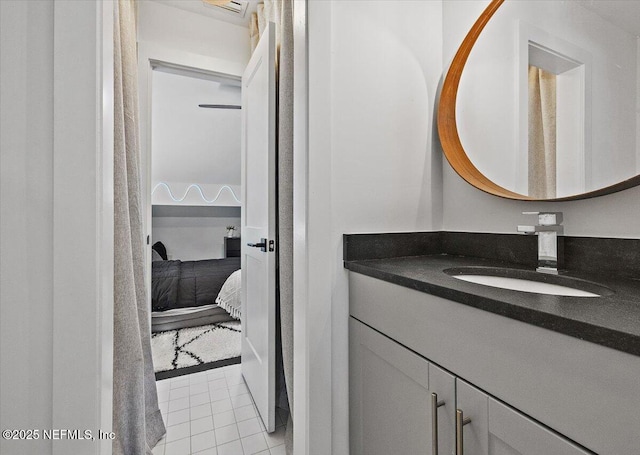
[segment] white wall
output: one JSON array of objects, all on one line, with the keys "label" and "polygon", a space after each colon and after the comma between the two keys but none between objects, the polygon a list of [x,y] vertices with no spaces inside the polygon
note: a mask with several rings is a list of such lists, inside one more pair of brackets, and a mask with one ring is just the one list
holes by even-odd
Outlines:
[{"label": "white wall", "polygon": [[[218,104],[241,105],[241,91],[238,80],[225,83],[155,70],[153,74],[152,93],[152,132],[151,136],[152,156],[152,185],[154,189],[159,182],[165,182],[174,192],[179,189],[173,183],[197,184],[203,186],[210,184],[227,185],[240,188],[240,176],[241,110],[232,109],[216,109],[200,108],[198,104]],[[212,191],[210,195],[205,193],[207,200],[213,200],[217,192]],[[184,193],[179,190],[175,197],[181,198]],[[201,200],[199,204],[206,204],[205,200]]]},{"label": "white wall", "polygon": [[[113,2],[99,0],[80,2],[60,0],[50,1],[0,1],[0,237],[0,369],[2,376],[0,383],[0,428],[5,429],[82,429],[111,431],[113,316],[113,35]],[[0,452],[26,454],[111,453],[111,441],[45,440],[40,432],[40,439],[28,441],[0,441]]]},{"label": "white wall", "polygon": [[309,454],[348,454],[348,300],[347,275],[342,262],[342,234],[358,232],[420,231],[439,228],[441,211],[441,163],[439,153],[434,154],[432,122],[437,88],[442,69],[441,38],[441,2],[356,1],[312,2],[308,3],[309,110],[307,230],[308,290],[309,349],[308,422]]},{"label": "white wall", "polygon": [[167,206],[154,206],[152,237],[151,245],[160,240],[167,249],[168,259],[177,259],[185,261],[207,259],[224,258],[224,238],[227,233],[226,226],[232,225],[237,227],[236,235],[238,235],[240,226],[240,208],[232,207],[203,207]]},{"label": "white wall", "polygon": [[569,202],[525,202],[508,200],[489,195],[474,188],[464,181],[445,162],[444,183],[444,214],[443,229],[451,231],[478,232],[515,233],[517,225],[534,221],[530,216],[521,215],[523,211],[560,211],[564,213],[564,234],[571,236],[629,238],[640,238],[640,186],[617,193],[592,199]]},{"label": "white wall", "polygon": [[248,28],[232,24],[209,17],[193,13],[152,1],[148,0],[140,0],[138,4],[138,41],[151,43],[168,48],[229,61],[240,62],[246,65],[250,55],[250,44]]},{"label": "white wall", "polygon": [[[53,114],[53,3],[46,1],[23,2],[19,1],[1,1],[0,6],[0,98],[1,102],[0,145],[2,152],[0,156],[0,309],[1,389],[0,428],[52,428],[53,322]],[[52,442],[43,440],[19,443],[12,443],[2,438],[0,442],[0,453],[51,453]]]}]

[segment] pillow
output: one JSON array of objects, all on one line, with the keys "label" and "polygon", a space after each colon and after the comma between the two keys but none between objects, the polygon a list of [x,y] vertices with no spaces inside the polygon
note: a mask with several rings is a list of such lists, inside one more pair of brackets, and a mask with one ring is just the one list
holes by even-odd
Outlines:
[{"label": "pillow", "polygon": [[162,261],[163,259],[158,252],[154,249],[152,249],[152,261]]},{"label": "pillow", "polygon": [[158,241],[158,242],[154,243],[152,247],[153,250],[157,252],[160,256],[162,260],[168,260],[166,248],[162,242]]}]

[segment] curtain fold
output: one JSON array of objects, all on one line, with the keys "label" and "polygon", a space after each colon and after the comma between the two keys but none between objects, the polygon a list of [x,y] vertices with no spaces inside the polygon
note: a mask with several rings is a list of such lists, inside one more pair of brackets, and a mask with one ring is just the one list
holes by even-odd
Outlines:
[{"label": "curtain fold", "polygon": [[284,380],[286,387],[290,414],[285,437],[287,455],[292,453],[293,428],[292,418],[293,400],[293,229],[293,0],[266,0],[257,6],[257,12],[253,15],[250,25],[251,46],[253,51],[268,22],[274,22],[276,26],[276,65],[278,73],[278,103],[277,132],[278,136],[277,153],[278,234],[278,292],[279,297],[281,350],[284,372]]},{"label": "curtain fold", "polygon": [[556,196],[556,75],[534,66],[529,66],[529,144],[528,148],[529,190],[528,195],[537,198],[552,198]]},{"label": "curtain fold", "polygon": [[114,49],[114,263],[114,361],[113,384],[113,430],[116,436],[112,446],[115,455],[151,454],[151,450],[165,433],[164,423],[159,409],[151,354],[149,312],[144,278],[145,262],[142,221],[143,212],[140,177],[140,152],[138,123],[137,64],[135,6],[134,0],[116,0],[115,4]]}]

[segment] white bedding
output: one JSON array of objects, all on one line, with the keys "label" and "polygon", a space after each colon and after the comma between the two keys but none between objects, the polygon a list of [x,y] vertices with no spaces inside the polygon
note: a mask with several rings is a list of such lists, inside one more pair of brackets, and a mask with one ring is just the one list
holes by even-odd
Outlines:
[{"label": "white bedding", "polygon": [[241,270],[237,270],[229,276],[223,285],[215,301],[219,306],[227,311],[233,318],[241,319]]}]

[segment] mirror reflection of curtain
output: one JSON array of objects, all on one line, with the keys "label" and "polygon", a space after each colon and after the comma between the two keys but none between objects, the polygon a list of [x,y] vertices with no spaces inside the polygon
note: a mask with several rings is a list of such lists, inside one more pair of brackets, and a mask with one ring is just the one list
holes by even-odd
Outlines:
[{"label": "mirror reflection of curtain", "polygon": [[278,239],[277,257],[278,269],[278,293],[280,313],[281,352],[286,390],[282,386],[282,378],[277,377],[278,389],[276,399],[278,406],[283,407],[288,404],[290,415],[287,424],[285,439],[286,453],[292,454],[293,426],[292,418],[293,401],[293,0],[265,0],[257,5],[257,11],[252,17],[250,28],[251,51],[254,50],[268,22],[274,22],[276,26],[276,64],[278,75],[278,106],[277,119],[278,141],[277,147]]},{"label": "mirror reflection of curtain", "polygon": [[529,84],[529,102],[528,106],[529,118],[528,163],[528,195],[535,198],[556,198],[556,75],[534,66],[529,66],[528,78]]}]

